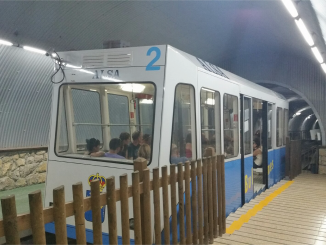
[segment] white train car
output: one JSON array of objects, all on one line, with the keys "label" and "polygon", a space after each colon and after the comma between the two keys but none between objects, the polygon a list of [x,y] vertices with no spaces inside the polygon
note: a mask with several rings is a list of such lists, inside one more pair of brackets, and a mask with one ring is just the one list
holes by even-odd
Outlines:
[{"label": "white train car", "polygon": [[[177,162],[202,158],[206,148],[213,147],[217,154],[225,154],[226,204],[227,215],[250,200],[261,191],[273,185],[284,177],[285,136],[287,135],[288,103],[283,97],[270,90],[257,85],[193,56],[167,45],[159,46],[64,52],[59,54],[66,64],[64,71],[65,75],[62,82],[59,74],[53,87],[53,97],[48,166],[46,188],[45,206],[52,205],[52,190],[61,185],[65,185],[66,201],[72,200],[71,186],[75,183],[82,181],[85,195],[90,195],[89,182],[94,178],[100,178],[103,191],[105,191],[105,178],[114,175],[119,187],[118,176],[128,173],[130,183],[133,170],[133,160],[105,156],[97,157],[86,154],[86,139],[94,138],[100,140],[100,151],[105,152],[110,150],[110,140],[119,137],[120,133],[126,132],[132,135],[136,130],[151,136],[151,154],[148,160],[148,169],[152,169]],[[262,143],[262,162],[260,171],[253,171],[253,140],[255,135]],[[91,212],[85,213],[88,242],[93,242],[91,216]],[[68,237],[75,238],[74,219],[70,217],[67,221]],[[102,208],[103,231],[108,231],[105,212],[106,206]],[[54,224],[46,224],[47,232],[54,232]],[[108,233],[103,233],[103,242],[108,242]],[[116,213],[120,214],[120,206],[118,202]],[[129,217],[133,217],[131,204]]]}]

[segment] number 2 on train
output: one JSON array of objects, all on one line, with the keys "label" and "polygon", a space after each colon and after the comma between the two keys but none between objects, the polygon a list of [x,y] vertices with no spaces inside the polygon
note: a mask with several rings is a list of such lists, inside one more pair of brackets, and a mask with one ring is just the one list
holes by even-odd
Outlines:
[{"label": "number 2 on train", "polygon": [[161,55],[161,52],[159,48],[157,47],[151,47],[147,52],[147,56],[150,56],[153,51],[154,53],[155,51],[156,55],[153,59],[146,67],[146,71],[153,70],[160,70],[160,66],[153,66],[159,59]]}]

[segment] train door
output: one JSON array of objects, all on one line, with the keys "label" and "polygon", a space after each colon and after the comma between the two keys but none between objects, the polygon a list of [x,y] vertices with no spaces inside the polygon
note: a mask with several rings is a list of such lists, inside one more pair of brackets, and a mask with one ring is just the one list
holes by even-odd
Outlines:
[{"label": "train door", "polygon": [[253,137],[253,167],[252,178],[254,197],[266,188],[265,187],[267,180],[265,176],[267,163],[267,106],[265,109],[265,102],[259,99],[253,98],[252,103],[253,133],[252,131]]},{"label": "train door", "polygon": [[241,108],[240,113],[241,122],[240,127],[241,160],[242,194],[242,205],[250,201],[253,197],[254,190],[253,183],[253,161],[254,163],[253,154],[253,149],[252,118],[252,98],[247,97],[241,94],[241,99],[240,104]]}]

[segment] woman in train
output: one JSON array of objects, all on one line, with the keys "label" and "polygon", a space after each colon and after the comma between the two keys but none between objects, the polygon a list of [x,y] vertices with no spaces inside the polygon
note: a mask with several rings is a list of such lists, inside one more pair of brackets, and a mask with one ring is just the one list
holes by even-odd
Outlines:
[{"label": "woman in train", "polygon": [[130,143],[130,134],[126,132],[122,132],[119,137],[121,141],[121,148],[119,152],[118,151],[118,155],[122,156],[127,159],[128,159],[128,147]]},{"label": "woman in train", "polygon": [[139,149],[138,153],[138,157],[140,157],[146,159],[148,162],[150,159],[151,153],[151,149],[149,145],[145,143],[146,144],[142,144]]},{"label": "woman in train", "polygon": [[254,159],[253,166],[255,168],[261,168],[262,166],[262,149],[260,143],[260,139],[257,137],[255,137],[253,143],[253,155]]},{"label": "woman in train", "polygon": [[100,141],[98,139],[92,138],[90,139],[86,139],[86,146],[88,153],[87,151],[87,155],[89,155],[95,157],[102,157],[106,154],[102,151],[100,151]]}]

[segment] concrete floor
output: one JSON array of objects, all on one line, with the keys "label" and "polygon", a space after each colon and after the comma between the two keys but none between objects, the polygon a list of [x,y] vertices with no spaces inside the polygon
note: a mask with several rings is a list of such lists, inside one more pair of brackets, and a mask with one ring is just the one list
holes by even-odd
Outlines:
[{"label": "concrete floor", "polygon": [[[28,194],[37,190],[41,190],[42,192],[43,199],[44,201],[45,184],[43,183],[44,184],[39,184],[23,187],[5,191],[0,191],[0,199],[3,197],[10,195],[15,195],[17,213],[20,214],[29,212],[29,207]],[[2,219],[2,211],[0,211],[0,219]],[[0,210],[2,210],[1,207],[1,202],[0,205]]]}]

